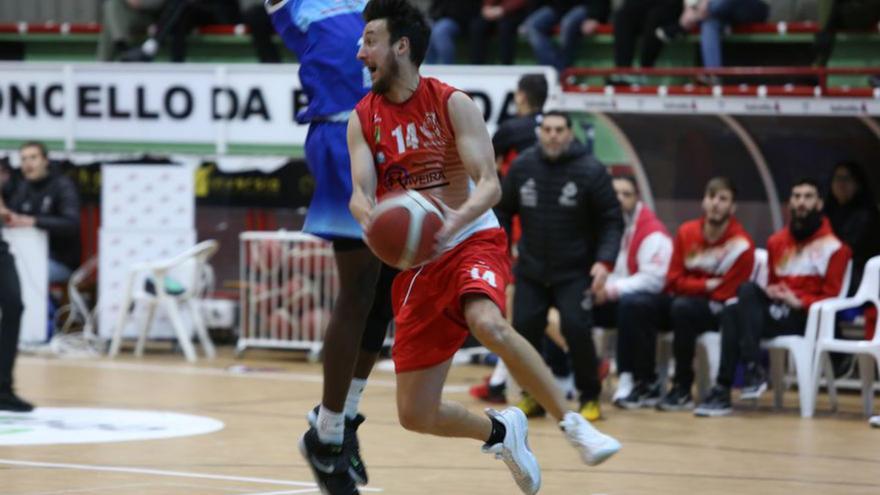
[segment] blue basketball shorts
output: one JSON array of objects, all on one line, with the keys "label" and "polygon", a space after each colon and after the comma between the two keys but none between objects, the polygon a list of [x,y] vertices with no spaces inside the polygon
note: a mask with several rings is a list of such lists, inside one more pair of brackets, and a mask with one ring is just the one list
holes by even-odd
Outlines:
[{"label": "blue basketball shorts", "polygon": [[305,152],[307,164],[316,184],[309,208],[307,213],[303,230],[314,235],[330,240],[343,239],[362,239],[362,229],[349,211],[349,202],[352,191],[350,163],[346,137],[347,122],[313,122],[310,126],[305,145]]}]

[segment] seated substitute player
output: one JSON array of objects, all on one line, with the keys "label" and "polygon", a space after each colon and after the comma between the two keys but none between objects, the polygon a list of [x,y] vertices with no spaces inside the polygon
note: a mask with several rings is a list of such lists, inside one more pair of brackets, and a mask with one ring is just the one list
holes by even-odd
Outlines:
[{"label": "seated substitute player", "polygon": [[750,277],[754,261],[754,245],[752,239],[734,216],[736,191],[731,181],[724,177],[715,177],[707,183],[702,204],[704,214],[701,218],[686,222],[679,228],[673,243],[673,254],[668,271],[666,290],[672,297],[670,312],[670,323],[674,333],[673,349],[675,360],[675,373],[673,385],[656,406],[660,410],[675,411],[693,408],[691,389],[694,377],[693,363],[697,338],[701,333],[718,328],[720,313],[726,302],[736,295],[737,288]]},{"label": "seated substitute player", "polygon": [[744,282],[737,291],[737,302],[726,307],[721,314],[721,332],[722,336],[721,361],[715,385],[708,396],[694,411],[695,415],[705,417],[731,414],[731,389],[737,364],[741,361],[745,367],[744,381],[740,399],[758,399],[767,387],[766,373],[759,362],[760,352],[760,340],[787,334],[803,334],[810,305],[818,301],[839,295],[848,263],[852,257],[850,248],[833,233],[829,220],[822,213],[823,204],[818,183],[812,179],[806,178],[795,182],[789,199],[790,219],[789,225],[772,235],[767,242],[769,262],[769,278],[766,290],[753,282]]},{"label": "seated substitute player", "polygon": [[488,418],[473,414],[460,404],[441,400],[442,389],[455,352],[471,332],[481,343],[504,359],[515,379],[547,408],[586,464],[598,464],[618,451],[618,441],[601,433],[574,411],[567,411],[565,400],[537,352],[512,328],[503,316],[504,289],[509,270],[505,235],[490,208],[499,199],[500,189],[490,140],[480,111],[464,93],[435,79],[419,75],[431,30],[419,10],[405,0],[371,0],[363,10],[367,23],[358,57],[371,72],[372,92],[360,102],[350,120],[348,135],[353,177],[352,214],[366,227],[376,198],[416,182],[446,205],[444,224],[437,237],[438,256],[430,263],[404,271],[394,280],[392,299],[395,310],[396,333],[393,354],[397,376],[397,400],[400,423],[408,430],[442,436],[471,438],[485,442],[483,451],[504,460],[523,493],[535,494],[541,485],[540,469],[527,444],[527,420],[519,409],[487,410]]},{"label": "seated substitute player", "polygon": [[618,387],[612,399],[615,406],[630,409],[646,406],[654,407],[660,398],[660,386],[657,382],[655,353],[657,332],[668,327],[669,297],[662,292],[673,249],[672,241],[665,227],[652,210],[640,200],[635,179],[631,175],[613,178],[613,186],[622,209],[625,227],[614,269],[605,282],[594,294],[594,312],[597,325],[617,328],[617,368],[619,375]]}]

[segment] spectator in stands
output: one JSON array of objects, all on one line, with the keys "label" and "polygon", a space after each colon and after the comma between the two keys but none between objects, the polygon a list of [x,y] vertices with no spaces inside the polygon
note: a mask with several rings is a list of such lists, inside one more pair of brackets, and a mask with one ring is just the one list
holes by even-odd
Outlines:
[{"label": "spectator in stands", "polygon": [[[0,235],[0,411],[23,412],[29,412],[33,409],[33,405],[22,399],[15,394],[13,387],[13,370],[17,353],[21,319],[23,308],[19,278],[12,254],[8,251],[8,246]],[[0,233],[2,235],[3,220],[0,216]]]},{"label": "spectator in stands", "polygon": [[187,39],[193,29],[199,26],[215,24],[237,24],[242,20],[239,0],[167,0],[159,18],[156,22],[157,32],[139,47],[129,50],[122,55],[121,60],[129,62],[137,62],[150,61],[155,57],[161,44],[170,36],[170,57],[172,62],[182,62],[186,60],[187,46]]},{"label": "spectator in stands", "polygon": [[[877,30],[878,23],[880,23],[880,1],[874,0],[819,0],[819,22],[820,30],[815,37],[815,65],[825,66],[830,58],[837,32],[842,29]],[[872,84],[879,82],[876,75],[872,79]]]},{"label": "spectator in stands", "polygon": [[835,164],[824,203],[824,211],[829,220],[834,234],[852,249],[853,265],[849,294],[855,293],[860,282],[865,264],[870,257],[880,254],[880,216],[875,198],[869,186],[870,181],[860,165],[851,161],[845,161]]},{"label": "spectator in stands", "polygon": [[146,35],[149,26],[156,21],[166,0],[105,0],[102,7],[102,29],[98,44],[97,60],[102,61],[112,61],[132,47],[136,38]]},{"label": "spectator in stands", "polygon": [[700,25],[700,41],[703,66],[709,68],[722,67],[722,39],[725,29],[731,25],[747,23],[765,22],[769,14],[769,5],[763,0],[684,0],[683,10],[678,22],[665,26],[658,27],[656,31],[657,37],[665,42],[684,35],[689,31]]},{"label": "spectator in stands", "polygon": [[[560,71],[572,65],[577,54],[581,37],[593,35],[600,24],[607,21],[610,10],[610,0],[541,0],[536,11],[530,14],[524,23],[529,40],[536,58],[540,64],[553,66]],[[553,40],[553,30],[559,25],[560,44],[556,45]]]},{"label": "spectator in stands", "polygon": [[704,214],[701,218],[683,223],[674,238],[672,258],[667,275],[666,290],[671,296],[670,321],[674,334],[675,375],[672,387],[656,406],[660,410],[673,411],[693,408],[691,389],[694,378],[693,363],[697,338],[705,331],[718,328],[720,314],[726,302],[736,295],[737,288],[749,279],[754,264],[754,245],[751,238],[734,216],[736,209],[736,191],[732,182],[726,177],[715,177],[707,183],[702,204]]},{"label": "spectator in stands", "polygon": [[659,329],[668,329],[669,297],[662,293],[673,249],[671,238],[663,225],[651,210],[640,201],[635,179],[630,176],[614,177],[613,186],[623,213],[624,230],[614,269],[604,284],[593,293],[595,322],[599,327],[617,327],[617,368],[619,375],[618,387],[612,400],[616,406],[629,409],[656,405],[661,395],[661,384],[657,382],[655,367],[656,336]]},{"label": "spectator in stands", "polygon": [[[565,112],[545,112],[538,133],[539,145],[529,148],[514,161],[503,181],[502,196],[497,208],[504,216],[520,215],[523,233],[518,244],[518,258],[514,270],[516,278],[513,308],[513,325],[537,349],[541,349],[547,323],[548,308],[553,305],[559,310],[561,330],[569,349],[581,406],[580,413],[591,422],[601,416],[598,399],[601,389],[596,351],[592,339],[591,293],[604,286],[609,270],[617,256],[622,228],[622,216],[619,203],[615,198],[610,177],[604,166],[588,154],[586,148],[574,139],[571,120]],[[530,417],[544,412],[532,396],[524,396],[518,407]]]},{"label": "spectator in stands", "polygon": [[239,0],[176,0],[184,4],[171,31],[170,54],[172,62],[185,62],[187,51],[187,39],[192,31],[199,26],[215,24],[239,24],[242,19]]},{"label": "spectator in stands", "polygon": [[79,234],[80,222],[80,203],[78,191],[73,180],[51,168],[44,143],[31,141],[24,144],[20,147],[21,167],[23,178],[4,200],[6,207],[0,207],[0,216],[7,227],[36,227],[47,231],[49,238],[49,282],[54,283],[65,281],[79,264],[80,248]]},{"label": "spectator in stands", "polygon": [[429,10],[429,17],[433,22],[431,35],[425,61],[428,64],[451,64],[455,62],[456,38],[463,32],[467,31],[472,20],[479,15],[481,4],[480,0],[432,0]]},{"label": "spectator in stands", "polygon": [[479,14],[470,21],[470,39],[471,55],[470,60],[472,64],[486,64],[489,34],[492,29],[497,30],[498,35],[499,57],[500,65],[512,65],[514,62],[517,44],[518,28],[527,15],[527,0],[483,0],[483,4]]},{"label": "spectator in stands", "polygon": [[281,63],[281,57],[278,49],[272,40],[275,31],[262,0],[255,0],[248,3],[243,3],[243,11],[242,15],[245,25],[249,28],[258,60],[262,63]]},{"label": "spectator in stands", "polygon": [[[640,66],[644,68],[653,67],[662,49],[663,44],[656,36],[656,28],[675,22],[682,10],[681,0],[624,0],[623,4],[614,15],[614,58],[616,67],[631,67],[633,63],[637,37],[641,36]],[[636,82],[639,78],[613,77],[608,81],[613,84],[624,84]]]},{"label": "spectator in stands", "polygon": [[722,336],[721,361],[716,383],[707,397],[694,411],[697,416],[718,416],[731,414],[731,390],[737,363],[742,362],[745,367],[744,383],[739,399],[758,399],[767,387],[766,373],[759,362],[760,352],[760,340],[788,334],[803,334],[810,304],[839,294],[851,255],[850,249],[832,232],[831,223],[822,213],[823,204],[818,183],[811,179],[801,179],[793,186],[789,200],[790,218],[789,225],[771,236],[767,243],[769,259],[769,284],[765,290],[753,282],[744,282],[737,291],[737,302],[724,308],[721,319],[721,332]]}]

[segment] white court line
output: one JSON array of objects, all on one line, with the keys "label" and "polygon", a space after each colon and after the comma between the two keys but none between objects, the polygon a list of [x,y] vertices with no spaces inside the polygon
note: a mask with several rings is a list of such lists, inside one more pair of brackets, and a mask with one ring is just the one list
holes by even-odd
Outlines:
[{"label": "white court line", "polygon": [[310,493],[319,493],[319,491],[316,487],[315,489],[305,489],[286,491],[280,491],[266,492],[254,493],[244,494],[247,495],[288,495]]},{"label": "white court line", "polygon": [[131,484],[127,484],[104,487],[95,487],[76,489],[70,489],[58,490],[47,492],[38,492],[29,495],[55,495],[70,494],[86,492],[93,492],[115,490],[126,488],[145,487],[149,487],[155,485],[152,483],[133,483]]},{"label": "white court line", "polygon": [[[87,471],[110,472],[133,474],[142,474],[158,476],[205,479],[253,483],[272,484],[286,486],[307,487],[311,490],[317,489],[315,483],[254,477],[245,477],[176,471],[161,470],[129,467],[106,466],[40,462],[0,459],[0,465],[6,465],[28,467],[64,469]],[[362,488],[361,491],[380,492],[383,490],[376,488]]]},{"label": "white court line", "polygon": [[[158,485],[154,482],[147,483],[136,483],[99,487],[81,488],[58,490],[43,492],[30,493],[27,495],[67,495],[86,492],[93,493],[104,491],[114,491],[122,489],[139,488],[154,488]],[[177,482],[160,484],[159,486],[179,487],[205,489],[224,491],[231,493],[240,493],[244,495],[253,495],[246,493],[250,490],[244,489],[237,489],[214,487],[203,485],[188,484]],[[308,491],[313,489],[304,489]]]},{"label": "white court line", "polygon": [[[154,364],[101,361],[71,361],[49,360],[24,356],[20,356],[17,361],[33,365],[98,369],[120,371],[143,371],[154,373],[219,377],[224,377],[240,379],[287,381],[318,383],[323,383],[323,376],[319,374],[288,372],[260,372],[239,374],[230,372],[224,369],[192,367],[186,365],[170,366],[166,364],[158,365]],[[396,383],[392,380],[371,379],[369,381],[369,386],[375,386],[387,388],[396,388]],[[462,393],[469,390],[469,385],[445,385],[443,391],[449,393]]]}]

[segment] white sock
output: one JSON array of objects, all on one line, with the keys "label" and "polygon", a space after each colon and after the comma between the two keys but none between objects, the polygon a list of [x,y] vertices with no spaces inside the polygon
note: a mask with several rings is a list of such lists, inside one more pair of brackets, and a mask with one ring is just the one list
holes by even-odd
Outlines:
[{"label": "white sock", "polygon": [[359,403],[366,385],[367,381],[366,379],[353,378],[351,382],[345,403],[344,413],[346,418],[353,419],[358,413]]},{"label": "white sock", "polygon": [[501,385],[506,383],[508,376],[508,371],[506,366],[503,361],[499,359],[489,381],[489,386],[496,386]]},{"label": "white sock", "polygon": [[341,445],[343,441],[344,427],[344,414],[331,411],[322,404],[319,409],[317,424],[317,430],[319,438],[322,443],[329,444]]}]

